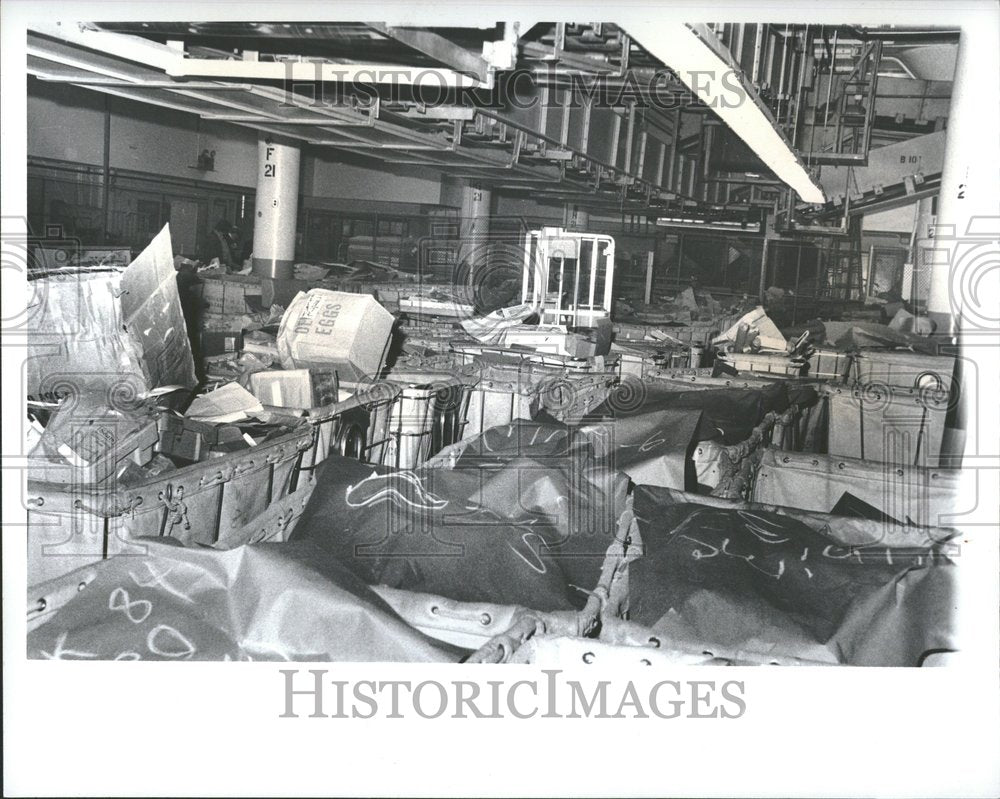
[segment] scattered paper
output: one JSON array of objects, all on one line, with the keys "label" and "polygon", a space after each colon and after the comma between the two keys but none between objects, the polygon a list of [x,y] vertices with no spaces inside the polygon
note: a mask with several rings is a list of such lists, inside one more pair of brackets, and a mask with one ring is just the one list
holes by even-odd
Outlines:
[{"label": "scattered paper", "polygon": [[675,301],[675,304],[692,311],[697,312],[699,308],[694,292],[692,288],[687,288],[678,295]]},{"label": "scattered paper", "polygon": [[783,351],[787,350],[787,341],[780,331],[767,315],[762,306],[757,306],[751,311],[745,314],[726,331],[713,340],[713,344],[729,341],[735,341],[740,327],[743,323],[749,325],[751,332],[758,342],[761,349]]},{"label": "scattered paper", "polygon": [[522,304],[500,309],[484,316],[465,319],[461,320],[462,327],[469,335],[485,344],[495,345],[499,343],[507,330],[519,326],[535,312],[531,304]]},{"label": "scattered paper", "polygon": [[189,418],[210,423],[231,423],[244,420],[252,415],[263,412],[263,406],[255,396],[237,383],[229,383],[208,393],[195,398],[185,415]]},{"label": "scattered paper", "polygon": [[889,323],[888,327],[893,330],[904,330],[908,325],[912,326],[913,315],[906,311],[904,308],[900,307],[895,313],[892,319]]}]

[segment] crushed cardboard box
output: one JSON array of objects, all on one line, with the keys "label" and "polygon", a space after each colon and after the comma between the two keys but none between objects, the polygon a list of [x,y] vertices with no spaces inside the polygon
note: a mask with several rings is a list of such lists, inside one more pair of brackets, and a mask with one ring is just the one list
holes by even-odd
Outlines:
[{"label": "crushed cardboard box", "polygon": [[82,381],[112,386],[125,382],[137,394],[166,385],[195,386],[197,382],[190,344],[179,295],[168,224],[124,271],[77,272],[50,276],[33,281],[33,292],[39,303],[28,319],[29,355],[27,366],[27,391],[29,398],[57,399]]},{"label": "crushed cardboard box", "polygon": [[483,316],[462,319],[460,323],[465,332],[480,342],[490,345],[499,345],[508,330],[522,326],[526,320],[537,313],[531,304],[521,304],[505,308],[499,309]]},{"label": "crushed cardboard box", "polygon": [[372,296],[318,289],[298,293],[282,316],[277,336],[277,346],[282,365],[285,369],[306,368],[313,366],[334,368],[344,381],[363,382],[377,379],[384,365],[390,344],[395,320]]}]

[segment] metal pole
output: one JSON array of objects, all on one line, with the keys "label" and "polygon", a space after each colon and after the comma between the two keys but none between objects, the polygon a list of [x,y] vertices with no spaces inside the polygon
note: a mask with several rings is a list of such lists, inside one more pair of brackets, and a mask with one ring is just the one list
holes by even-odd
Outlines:
[{"label": "metal pole", "polygon": [[797,302],[800,289],[799,286],[802,255],[802,245],[800,242],[798,246],[795,282],[795,292],[793,296],[792,325],[797,324]]},{"label": "metal pole", "polygon": [[588,210],[575,204],[567,204],[564,211],[565,226],[567,230],[585,232],[588,230],[590,222],[590,214]]},{"label": "metal pole", "polygon": [[676,169],[677,151],[681,128],[681,109],[677,108],[673,116],[674,124],[673,133],[670,145],[669,166],[667,185],[672,192],[675,188],[675,175]]},{"label": "metal pole", "polygon": [[767,51],[766,54],[766,74],[763,83],[769,88],[773,88],[773,75],[775,40],[771,34],[770,25],[765,25],[765,38]]},{"label": "metal pole", "polygon": [[575,267],[572,308],[573,308],[573,327],[579,326],[579,295],[580,279],[582,264],[582,247],[575,261]]},{"label": "metal pole", "polygon": [[589,306],[591,317],[590,323],[593,324],[595,302],[594,304],[594,298],[596,287],[596,281],[598,269],[598,261],[600,241],[596,238],[592,243],[590,268],[589,291]]},{"label": "metal pole", "polygon": [[774,216],[765,212],[764,217],[761,222],[761,227],[764,232],[764,236],[762,248],[761,267],[759,279],[759,286],[758,299],[763,304],[765,298],[770,239],[773,237],[774,229]]},{"label": "metal pole", "polygon": [[763,241],[762,248],[761,269],[759,281],[759,292],[758,299],[763,304],[765,296],[770,237],[766,233]]},{"label": "metal pole", "polygon": [[683,233],[678,233],[678,284],[681,284],[682,276],[683,241],[684,239]]},{"label": "metal pole", "polygon": [[714,136],[714,127],[706,126],[702,122],[702,136],[703,158],[701,174],[702,184],[702,199],[708,202],[708,178],[710,174],[710,161],[712,153],[712,147]]},{"label": "metal pole", "polygon": [[564,256],[561,252],[559,258],[559,275],[558,292],[556,308],[556,322],[557,324],[561,323],[562,311],[562,302],[564,283],[564,274],[565,260]]},{"label": "metal pole", "polygon": [[647,262],[645,287],[644,298],[644,304],[649,306],[651,299],[651,295],[653,275],[654,251],[650,250],[648,253]]},{"label": "metal pole", "polygon": [[755,37],[754,52],[751,75],[751,83],[757,86],[759,82],[760,60],[762,40],[763,30],[764,26],[760,24],[755,24]]},{"label": "metal pole", "polygon": [[875,44],[871,54],[872,62],[872,77],[868,89],[866,113],[862,152],[867,156],[870,148],[871,136],[874,125],[879,66],[881,61],[882,43],[880,39]]},{"label": "metal pole", "polygon": [[[862,299],[866,300],[871,298],[874,286],[876,271],[875,244],[869,246],[867,276],[864,280],[864,287]],[[849,300],[850,283],[848,286],[848,295],[844,298]]]},{"label": "metal pole", "polygon": [[838,33],[840,32],[835,30],[834,34],[829,73],[828,74],[828,83],[826,96],[826,100],[824,108],[824,130],[828,124],[829,107],[831,98],[834,70],[836,59],[836,51],[838,43]]},{"label": "metal pole", "polygon": [[103,183],[102,192],[103,214],[103,240],[105,244],[110,243],[109,237],[110,219],[110,154],[111,132],[111,95],[105,93],[104,112],[103,166]]},{"label": "metal pole", "polygon": [[806,24],[803,36],[803,46],[793,66],[793,74],[796,79],[793,84],[795,95],[795,105],[792,122],[793,142],[796,146],[800,147],[799,123],[801,108],[804,101],[806,76],[811,72],[812,54],[809,49],[810,45],[809,34],[809,26]]},{"label": "metal pole", "polygon": [[471,274],[486,266],[489,237],[490,218],[492,199],[492,192],[488,187],[469,181],[463,188],[462,201],[462,217],[460,227],[460,260],[467,260]]},{"label": "metal pole", "polygon": [[781,63],[777,96],[777,112],[776,116],[780,125],[781,122],[781,96],[783,95],[785,87],[785,77],[788,54],[789,25],[786,24],[784,30],[784,36],[782,40],[782,50]]}]

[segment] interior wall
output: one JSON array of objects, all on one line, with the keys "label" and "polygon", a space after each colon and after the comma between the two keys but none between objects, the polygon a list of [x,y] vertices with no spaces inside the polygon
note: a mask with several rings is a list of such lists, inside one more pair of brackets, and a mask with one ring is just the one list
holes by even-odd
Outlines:
[{"label": "interior wall", "polygon": [[[29,157],[52,159],[99,166],[103,164],[105,97],[110,104],[111,125],[110,165],[112,169],[124,169],[174,177],[252,188],[256,182],[256,133],[249,129],[203,121],[196,116],[127,100],[64,84],[49,83],[31,78],[28,85],[27,104],[27,145]],[[204,171],[193,168],[202,149],[216,150],[215,171]]]},{"label": "interior wall", "polygon": [[50,158],[100,166],[103,162],[104,97],[98,93],[61,84],[47,83],[29,77],[27,99],[27,150],[29,157]]},{"label": "interior wall", "polygon": [[[202,120],[194,115],[105,95],[99,92],[30,78],[27,88],[28,156],[101,166],[103,162],[105,97],[110,97],[111,115],[110,167],[255,189],[257,166],[257,133],[251,129],[229,124]],[[439,206],[442,202],[442,180],[440,172],[395,166],[392,172],[372,161],[371,166],[337,162],[331,150],[303,153],[301,191],[305,197]],[[215,170],[210,172],[194,169],[200,151],[215,150]]]},{"label": "interior wall", "polygon": [[527,197],[503,195],[499,194],[496,201],[495,212],[497,217],[524,217],[531,224],[540,224],[561,226],[563,221],[563,205],[542,203]]},{"label": "interior wall", "polygon": [[[141,249],[165,222],[170,222],[175,250],[193,258],[199,254],[212,226],[223,218],[237,225],[248,239],[252,237],[258,154],[258,133],[250,128],[203,120],[195,115],[127,100],[87,89],[29,78],[27,99],[28,157],[34,159],[34,179],[29,181],[29,200],[35,204],[31,224],[41,232],[55,224],[87,245],[111,241]],[[304,146],[300,187],[303,230],[309,229],[309,210],[337,212],[350,216],[378,215],[423,220],[442,210],[442,175],[437,171],[403,166],[390,171],[377,162],[347,156],[351,164],[335,160],[333,150]],[[106,109],[110,109],[110,168],[116,171],[109,196],[110,213],[104,214],[102,193]],[[202,150],[214,151],[214,171],[194,167]],[[149,185],[132,185],[148,176]],[[419,223],[413,230],[422,235]]]},{"label": "interior wall", "polygon": [[866,235],[879,232],[903,234],[909,235],[913,229],[917,204],[913,203],[881,212],[865,215],[863,219],[863,230]]},{"label": "interior wall", "polygon": [[302,165],[302,177],[301,190],[304,196],[379,202],[406,203],[437,206],[442,202],[442,178],[440,172],[375,163],[370,166],[337,161],[330,150],[329,155],[325,152],[304,154]]},{"label": "interior wall", "polygon": [[[112,105],[111,148],[111,168],[120,168],[252,188],[256,186],[257,160],[257,134],[250,129],[204,121],[191,115],[166,112],[155,107],[115,99]],[[199,154],[204,150],[214,151],[214,171],[206,171],[195,168]]]}]

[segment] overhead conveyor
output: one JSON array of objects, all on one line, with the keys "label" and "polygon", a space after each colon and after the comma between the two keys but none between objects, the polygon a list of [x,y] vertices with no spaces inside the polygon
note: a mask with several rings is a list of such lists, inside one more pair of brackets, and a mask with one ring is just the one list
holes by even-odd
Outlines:
[{"label": "overhead conveyor", "polygon": [[[754,207],[736,195],[707,189],[708,155],[690,149],[707,134],[701,118],[720,111],[711,97],[684,77],[703,68],[733,67],[714,32],[697,27],[661,28],[648,46],[615,24],[541,24],[526,28],[510,21],[484,28],[442,29],[390,26],[380,23],[52,23],[34,26],[28,35],[29,73],[42,80],[65,83],[253,129],[391,165],[426,167],[497,188],[596,209],[652,214],[682,210],[705,214],[747,214]],[[753,87],[743,80],[743,91],[754,101],[733,114],[722,108],[721,120],[755,147],[777,176],[811,203],[821,199]],[[657,29],[648,27],[639,36],[646,39]]]}]

